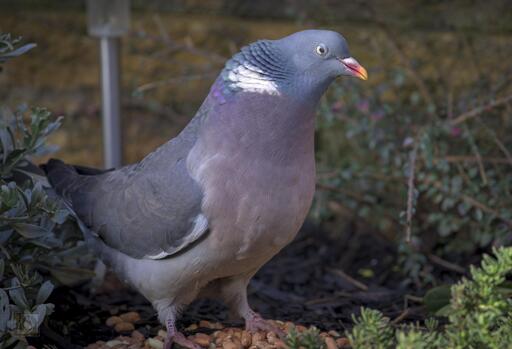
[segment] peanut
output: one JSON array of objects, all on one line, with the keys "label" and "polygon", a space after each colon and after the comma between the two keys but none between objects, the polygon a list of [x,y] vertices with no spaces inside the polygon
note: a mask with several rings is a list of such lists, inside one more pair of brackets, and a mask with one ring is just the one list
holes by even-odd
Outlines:
[{"label": "peanut", "polygon": [[116,324],[114,328],[116,332],[130,332],[134,330],[134,326],[132,323],[123,321]]},{"label": "peanut", "polygon": [[335,340],[331,337],[326,337],[325,340],[325,342],[327,349],[338,349],[338,347]]},{"label": "peanut", "polygon": [[114,327],[117,324],[124,321],[119,317],[117,316],[110,316],[106,321],[106,325],[110,327]]},{"label": "peanut", "polygon": [[137,312],[129,312],[127,313],[121,314],[119,317],[124,321],[134,323],[140,320],[141,319],[139,313]]}]

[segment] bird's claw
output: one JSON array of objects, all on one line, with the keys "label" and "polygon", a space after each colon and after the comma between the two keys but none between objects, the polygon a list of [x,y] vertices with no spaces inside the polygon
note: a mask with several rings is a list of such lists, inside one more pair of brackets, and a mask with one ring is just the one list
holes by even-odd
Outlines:
[{"label": "bird's claw", "polygon": [[264,319],[257,313],[252,313],[251,316],[246,319],[246,330],[250,332],[264,331],[269,332],[273,332],[282,339],[286,337],[286,333],[278,327],[272,324],[268,321]]},{"label": "bird's claw", "polygon": [[165,341],[164,345],[164,349],[171,349],[173,344],[173,343],[177,344],[182,347],[189,349],[203,349],[199,345],[186,338],[182,333],[178,332],[177,332],[173,335],[168,335]]}]

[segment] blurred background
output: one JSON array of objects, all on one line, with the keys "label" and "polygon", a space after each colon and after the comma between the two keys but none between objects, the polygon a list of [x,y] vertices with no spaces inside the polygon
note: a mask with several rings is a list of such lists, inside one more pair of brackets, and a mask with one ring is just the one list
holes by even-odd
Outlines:
[{"label": "blurred background", "polygon": [[[457,97],[471,84],[483,84],[487,81],[498,82],[509,75],[512,19],[510,2],[506,1],[326,1],[220,1],[136,1],[132,2],[132,30],[123,38],[122,59],[122,107],[125,163],[139,161],[144,155],[176,134],[193,115],[207,93],[211,84],[227,59],[244,45],[261,38],[278,38],[302,29],[322,27],[340,31],[348,39],[352,53],[371,73],[371,79],[362,87],[368,95],[385,81],[390,90],[400,77],[400,69],[406,72],[411,64],[432,86],[432,94],[449,92],[454,113],[464,111]],[[101,167],[99,64],[98,41],[87,34],[85,1],[59,1],[1,0],[0,25],[3,30],[23,37],[23,42],[35,42],[38,46],[31,54],[12,62],[0,78],[0,97],[5,103],[13,106],[21,102],[48,107],[56,114],[65,116],[64,126],[52,141],[62,147],[58,155],[67,161]],[[406,86],[397,86],[404,95],[414,93]],[[449,90],[441,90],[440,81],[435,79],[442,79]],[[398,74],[392,81],[386,80],[390,73]],[[491,96],[481,94],[482,101]],[[400,45],[402,53],[396,50],[396,44]],[[468,101],[467,107],[479,100]],[[386,26],[390,33],[383,30],[382,25]]]},{"label": "blurred background", "polygon": [[[275,39],[306,28],[327,28],[341,32],[348,39],[352,55],[369,70],[369,81],[339,79],[322,100],[317,121],[318,190],[311,216],[349,247],[355,232],[368,232],[392,244],[398,251],[398,263],[413,284],[435,283],[434,266],[456,270],[474,260],[473,253],[511,242],[512,91],[512,4],[506,0],[474,1],[350,1],[316,0],[256,1],[196,0],[150,1],[133,0],[130,32],[122,38],[122,132],[125,164],[135,162],[178,133],[194,114],[226,60],[244,45],[261,38]],[[17,0],[0,0],[0,30],[23,38],[23,43],[37,42],[37,47],[27,54],[6,64],[0,78],[0,101],[13,109],[20,104],[46,107],[56,115],[64,115],[63,125],[49,140],[61,148],[54,156],[75,164],[102,166],[100,74],[98,40],[87,35],[85,1]],[[370,268],[362,268],[357,275],[370,279],[375,276]]]}]

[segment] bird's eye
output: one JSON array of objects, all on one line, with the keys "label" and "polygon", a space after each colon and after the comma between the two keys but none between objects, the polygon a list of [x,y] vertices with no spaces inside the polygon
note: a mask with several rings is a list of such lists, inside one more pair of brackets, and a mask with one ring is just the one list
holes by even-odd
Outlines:
[{"label": "bird's eye", "polygon": [[319,44],[316,48],[316,53],[321,56],[325,56],[328,52],[328,48],[323,44]]}]

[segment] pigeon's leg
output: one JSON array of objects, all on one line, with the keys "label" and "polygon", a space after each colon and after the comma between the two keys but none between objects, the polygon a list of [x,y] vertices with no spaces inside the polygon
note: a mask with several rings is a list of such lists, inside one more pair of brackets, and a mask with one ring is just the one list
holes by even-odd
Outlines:
[{"label": "pigeon's leg", "polygon": [[161,307],[155,306],[159,313],[159,317],[161,321],[165,324],[167,331],[167,336],[164,345],[164,349],[171,349],[173,342],[185,348],[194,349],[201,349],[201,347],[195,343],[186,338],[183,334],[177,330],[176,326],[176,322],[179,308],[175,306],[169,306],[165,309],[161,309]]},{"label": "pigeon's leg", "polygon": [[251,332],[255,332],[260,330],[270,332],[271,331],[283,338],[286,334],[281,329],[262,318],[259,314],[252,310],[248,302],[247,295],[247,286],[253,274],[248,277],[240,278],[232,278],[223,280],[221,287],[221,295],[223,299],[229,307],[231,312],[237,314],[245,320],[246,330]]}]

